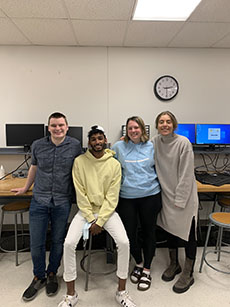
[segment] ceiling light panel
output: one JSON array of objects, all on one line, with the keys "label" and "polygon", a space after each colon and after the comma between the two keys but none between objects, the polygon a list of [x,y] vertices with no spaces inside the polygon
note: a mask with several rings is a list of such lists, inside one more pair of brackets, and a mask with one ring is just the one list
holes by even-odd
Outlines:
[{"label": "ceiling light panel", "polygon": [[186,20],[191,14],[200,2],[202,0],[138,0],[134,15],[132,20],[169,20],[176,21]]}]

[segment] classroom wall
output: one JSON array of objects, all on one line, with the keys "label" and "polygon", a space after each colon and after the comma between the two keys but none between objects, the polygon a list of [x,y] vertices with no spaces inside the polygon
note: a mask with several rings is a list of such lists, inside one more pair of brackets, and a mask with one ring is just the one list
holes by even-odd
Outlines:
[{"label": "classroom wall", "polygon": [[[201,49],[123,48],[39,47],[11,47],[0,47],[0,65],[1,69],[0,78],[1,89],[0,94],[1,107],[0,118],[0,147],[5,147],[5,123],[46,123],[49,114],[55,111],[61,111],[67,115],[70,125],[83,125],[84,131],[85,147],[87,143],[86,136],[91,125],[98,123],[106,129],[108,138],[111,143],[115,142],[120,135],[121,125],[125,123],[127,117],[136,114],[142,116],[146,123],[151,125],[153,135],[153,122],[155,117],[160,111],[168,109],[175,113],[180,122],[212,122],[229,123],[229,106],[228,99],[230,64],[230,49]],[[170,74],[178,79],[180,89],[178,96],[170,102],[162,102],[153,95],[153,84],[158,77],[165,74]]]},{"label": "classroom wall", "polygon": [[[229,116],[230,106],[228,98],[230,67],[230,49],[160,48],[128,48],[102,47],[98,48],[86,47],[60,47],[0,46],[0,84],[1,88],[0,95],[1,108],[0,117],[0,147],[5,147],[5,123],[46,123],[49,115],[55,111],[63,112],[67,116],[70,125],[83,126],[84,138],[84,146],[87,146],[87,132],[92,125],[99,124],[105,128],[109,142],[113,143],[120,137],[121,127],[129,116],[138,115],[144,119],[146,124],[151,124],[151,135],[155,134],[154,119],[158,113],[167,109],[175,113],[179,122],[212,123],[229,123]],[[179,94],[175,99],[169,102],[162,102],[153,95],[153,85],[158,77],[165,74],[169,74],[175,77],[179,83]],[[8,173],[23,161],[23,156],[12,156],[0,155],[0,164],[3,164]]]}]

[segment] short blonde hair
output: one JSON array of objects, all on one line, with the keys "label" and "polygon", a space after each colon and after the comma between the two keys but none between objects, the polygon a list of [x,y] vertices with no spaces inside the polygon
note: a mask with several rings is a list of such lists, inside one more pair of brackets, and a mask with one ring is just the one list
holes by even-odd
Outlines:
[{"label": "short blonde hair", "polygon": [[168,115],[170,118],[172,122],[173,126],[173,131],[175,131],[178,126],[178,123],[176,118],[174,114],[169,111],[164,111],[162,112],[156,117],[155,124],[156,129],[158,129],[158,125],[159,123],[160,117],[164,115]]},{"label": "short blonde hair", "polygon": [[129,121],[135,121],[138,125],[140,128],[142,133],[141,138],[140,137],[141,142],[145,143],[146,142],[150,139],[149,138],[146,131],[145,124],[142,118],[141,118],[137,116],[131,116],[133,117],[129,117],[126,122],[126,134],[124,138],[124,140],[127,144],[130,139],[128,135],[128,125]]}]

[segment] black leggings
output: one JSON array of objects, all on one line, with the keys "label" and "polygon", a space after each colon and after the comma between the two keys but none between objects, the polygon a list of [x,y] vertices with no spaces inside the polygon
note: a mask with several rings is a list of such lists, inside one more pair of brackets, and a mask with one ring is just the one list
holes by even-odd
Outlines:
[{"label": "black leggings", "polygon": [[190,259],[195,260],[196,256],[197,248],[197,244],[195,230],[196,232],[195,222],[195,218],[193,217],[188,241],[183,240],[180,238],[171,234],[172,233],[167,233],[168,248],[172,249],[178,248],[181,244],[185,247],[185,251],[186,257]]},{"label": "black leggings", "polygon": [[[130,251],[136,262],[139,265],[142,261],[142,249],[143,247],[144,263],[144,268],[150,269],[152,260],[155,254],[156,244],[156,224],[157,216],[162,207],[161,200],[161,195],[159,192],[158,194],[146,197],[141,198],[131,199],[120,198],[118,205],[117,210],[121,218],[127,233],[130,243]],[[138,228],[139,224],[141,228],[141,234]]]}]

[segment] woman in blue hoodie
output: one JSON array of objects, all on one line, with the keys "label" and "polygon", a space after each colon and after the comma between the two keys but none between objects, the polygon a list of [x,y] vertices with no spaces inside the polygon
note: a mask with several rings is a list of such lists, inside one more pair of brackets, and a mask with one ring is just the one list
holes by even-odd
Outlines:
[{"label": "woman in blue hoodie", "polygon": [[[127,234],[130,241],[130,250],[136,264],[131,274],[130,278],[132,282],[137,284],[137,289],[143,291],[149,289],[151,282],[150,270],[152,261],[155,254],[156,242],[156,224],[157,216],[161,208],[161,198],[160,187],[155,170],[154,155],[154,151],[153,144],[148,139],[144,122],[139,116],[134,116],[127,119],[126,126],[126,134],[123,140],[116,142],[112,148],[116,153],[115,157],[120,161],[122,169],[122,180],[118,207],[118,212],[126,229]],[[141,228],[141,239],[138,231],[139,225]]]}]

